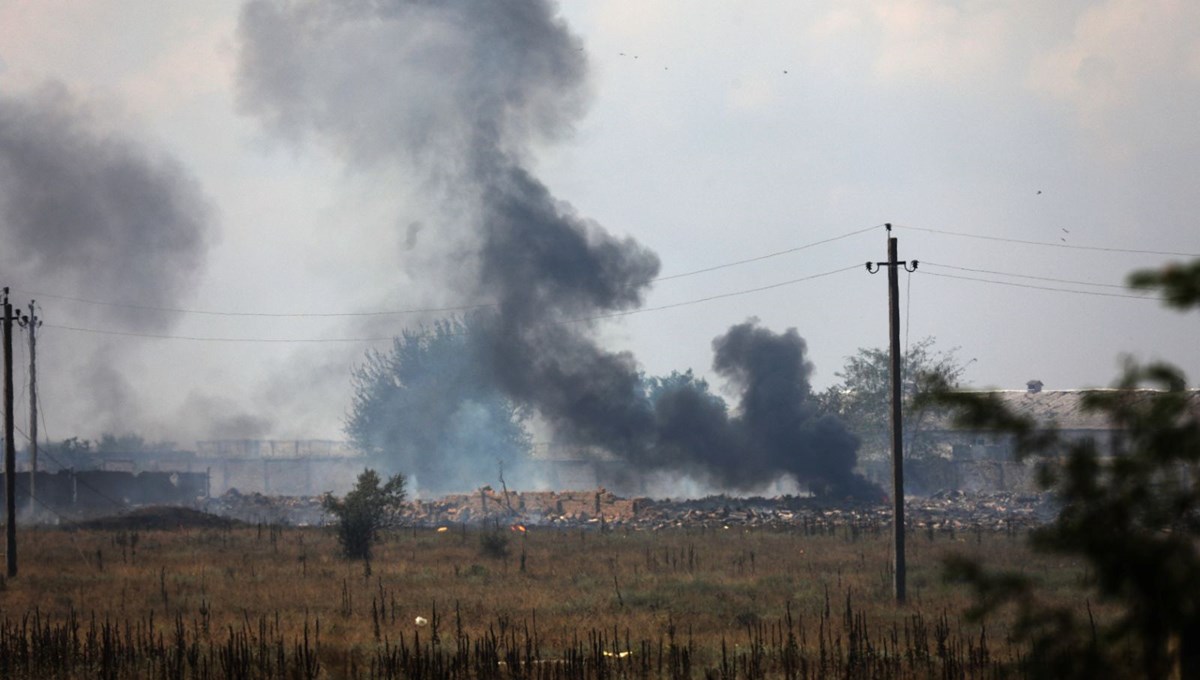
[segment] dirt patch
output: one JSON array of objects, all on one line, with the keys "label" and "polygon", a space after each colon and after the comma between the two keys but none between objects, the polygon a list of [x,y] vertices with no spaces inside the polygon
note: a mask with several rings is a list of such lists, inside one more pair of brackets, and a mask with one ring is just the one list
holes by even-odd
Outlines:
[{"label": "dirt patch", "polygon": [[150,506],[136,509],[124,514],[87,520],[71,524],[70,528],[93,530],[123,530],[130,531],[190,529],[206,528],[223,529],[244,525],[242,522],[184,507],[168,506]]}]

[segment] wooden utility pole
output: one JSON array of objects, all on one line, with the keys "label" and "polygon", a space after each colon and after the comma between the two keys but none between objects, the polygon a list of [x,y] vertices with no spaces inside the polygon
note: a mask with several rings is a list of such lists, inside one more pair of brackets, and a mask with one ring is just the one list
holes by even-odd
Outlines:
[{"label": "wooden utility pole", "polygon": [[909,270],[907,261],[898,261],[898,240],[891,236],[892,224],[885,224],[888,232],[888,260],[884,262],[867,263],[867,271],[876,274],[883,265],[888,268],[890,357],[889,368],[891,395],[890,424],[893,466],[894,554],[894,592],[897,603],[904,603],[906,599],[905,529],[904,508],[902,414],[902,371],[901,362],[898,270],[902,265],[906,271],[915,271],[919,262],[914,260]]},{"label": "wooden utility pole", "polygon": [[40,319],[36,316],[35,301],[30,300],[28,316],[30,366],[29,373],[30,421],[29,429],[30,445],[30,460],[31,464],[29,482],[29,511],[31,518],[36,511],[36,478],[38,467],[38,410],[36,360],[36,330],[41,324]]},{"label": "wooden utility pole", "polygon": [[3,348],[4,416],[5,456],[4,462],[6,509],[6,556],[7,576],[13,579],[17,574],[15,487],[15,445],[13,411],[14,398],[12,364],[12,306],[8,297],[8,288],[3,288]]}]

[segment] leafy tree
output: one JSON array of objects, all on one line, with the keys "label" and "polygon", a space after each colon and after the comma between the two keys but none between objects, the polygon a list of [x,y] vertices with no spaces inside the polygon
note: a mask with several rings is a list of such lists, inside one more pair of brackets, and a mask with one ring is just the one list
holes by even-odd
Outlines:
[{"label": "leafy tree", "polygon": [[344,556],[351,559],[370,559],[372,547],[378,536],[378,532],[389,524],[391,518],[406,498],[406,478],[401,474],[392,475],[381,487],[381,478],[373,469],[365,469],[359,476],[355,486],[343,499],[338,499],[330,494],[326,495],[323,502],[324,508],[338,518],[337,535]]},{"label": "leafy tree", "polygon": [[[1200,479],[1200,402],[1180,371],[1166,364],[1139,365],[1130,361],[1114,389],[1086,394],[1082,408],[1106,417],[1115,431],[1107,455],[1101,442],[1066,438],[1054,429],[1008,411],[995,396],[954,393],[945,381],[931,381],[932,400],[957,409],[957,419],[963,426],[1011,435],[1018,458],[1036,461],[1040,486],[1056,496],[1062,507],[1055,521],[1032,532],[1029,538],[1033,550],[1078,557],[1085,561],[1088,599],[1111,605],[1117,614],[1094,622],[1089,606],[1086,620],[1075,607],[1045,604],[1033,579],[1023,574],[989,572],[978,563],[961,557],[948,561],[948,575],[971,585],[977,598],[968,614],[982,618],[1008,606],[1015,611],[1014,635],[1031,647],[1024,671],[1035,677],[1059,678],[1200,677]],[[1174,267],[1159,272],[1137,272],[1130,281],[1145,288],[1161,289],[1167,303],[1182,309],[1200,306],[1200,266]]]},{"label": "leafy tree", "polygon": [[642,376],[642,382],[646,397],[651,406],[657,403],[660,397],[675,390],[686,389],[693,389],[704,398],[723,412],[727,410],[727,406],[721,397],[712,393],[706,380],[696,377],[690,368],[683,373],[673,370],[668,376]]},{"label": "leafy tree", "polygon": [[356,368],[352,376],[354,397],[344,430],[355,447],[415,476],[423,485],[437,488],[466,479],[477,479],[481,463],[489,469],[501,460],[510,470],[527,455],[532,442],[523,425],[526,413],[499,391],[472,348],[486,327],[482,317],[442,320],[395,337],[390,352],[369,351],[364,364]]},{"label": "leafy tree", "polygon": [[[822,409],[841,418],[862,441],[862,451],[865,456],[881,457],[889,455],[891,445],[890,432],[891,395],[889,350],[880,348],[860,348],[856,354],[848,358],[842,370],[835,375],[842,380],[818,396]],[[966,367],[956,356],[957,348],[942,351],[935,348],[935,338],[927,337],[909,346],[901,361],[903,429],[906,457],[919,458],[935,455],[935,441],[922,429],[943,409],[936,404],[918,400],[928,379],[934,375],[952,387],[956,387]]]}]

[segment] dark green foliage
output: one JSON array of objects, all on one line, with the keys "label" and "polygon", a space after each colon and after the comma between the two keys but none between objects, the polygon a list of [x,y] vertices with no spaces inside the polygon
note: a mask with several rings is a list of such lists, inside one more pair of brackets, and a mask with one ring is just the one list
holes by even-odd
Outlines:
[{"label": "dark green foliage", "polygon": [[[891,399],[889,350],[882,348],[861,348],[856,355],[847,358],[845,366],[836,375],[842,382],[832,386],[819,396],[823,411],[838,416],[862,442],[860,455],[868,457],[890,456],[890,409]],[[919,400],[929,379],[935,377],[952,387],[956,386],[966,367],[956,356],[957,348],[943,351],[934,348],[935,338],[927,337],[910,346],[904,353],[901,364],[902,378],[901,392],[906,458],[924,458],[935,454],[934,440],[923,428],[945,409],[932,402]]]},{"label": "dark green foliage", "polygon": [[[977,597],[971,614],[982,618],[1002,607],[1013,607],[1017,617],[1013,635],[1031,645],[1026,670],[1034,677],[1061,678],[1200,677],[1200,474],[1200,400],[1177,369],[1164,364],[1138,365],[1130,362],[1114,389],[1086,394],[1083,409],[1103,415],[1117,433],[1110,442],[1072,438],[1006,410],[994,397],[952,393],[944,382],[932,381],[938,403],[958,408],[958,422],[967,428],[1005,433],[1012,436],[1018,458],[1036,461],[1041,487],[1055,494],[1063,507],[1055,522],[1031,532],[1030,543],[1036,551],[1076,556],[1088,565],[1090,600],[1110,606],[1117,613],[1099,620],[1079,615],[1079,607],[1046,606],[1035,582],[1022,575],[990,573],[974,562],[958,559],[949,563],[948,575],[971,585]],[[1164,288],[1165,298],[1178,306],[1200,304],[1200,299],[1187,291],[1197,282],[1168,268],[1155,277],[1147,274],[1136,279]]]},{"label": "dark green foliage", "polygon": [[409,472],[425,488],[447,488],[465,479],[475,484],[481,469],[494,470],[497,460],[506,462],[508,469],[519,470],[519,462],[526,457],[532,442],[523,425],[526,413],[499,391],[475,349],[488,327],[486,318],[480,315],[438,321],[395,338],[390,352],[369,351],[365,363],[353,371],[354,398],[344,431],[358,449],[388,461],[389,466]]},{"label": "dark green foliage", "polygon": [[480,536],[480,551],[483,556],[497,559],[507,557],[509,553],[509,536],[497,527],[491,529],[483,532]]},{"label": "dark green foliage", "polygon": [[1150,290],[1161,289],[1167,305],[1184,310],[1200,305],[1200,259],[1189,264],[1173,263],[1161,269],[1155,270],[1143,270],[1132,273],[1127,280],[1133,288]]},{"label": "dark green foliage", "polygon": [[345,557],[353,559],[370,559],[371,550],[380,530],[389,524],[394,513],[404,501],[406,493],[406,478],[400,474],[393,475],[381,486],[381,479],[374,470],[367,469],[359,475],[356,486],[342,500],[327,494],[324,500],[324,508],[338,518],[337,535]]}]

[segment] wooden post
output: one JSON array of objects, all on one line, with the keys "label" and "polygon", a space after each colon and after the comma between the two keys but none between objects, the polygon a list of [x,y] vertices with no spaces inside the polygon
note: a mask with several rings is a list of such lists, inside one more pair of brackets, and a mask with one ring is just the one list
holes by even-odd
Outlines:
[{"label": "wooden post", "polygon": [[3,362],[4,384],[5,487],[6,501],[6,557],[7,577],[12,578],[17,575],[16,513],[15,504],[15,445],[13,409],[14,399],[12,363],[12,306],[8,298],[8,289],[5,287],[3,299]]},{"label": "wooden post", "polygon": [[29,431],[30,445],[29,509],[31,518],[36,510],[36,478],[38,467],[38,408],[36,362],[36,330],[40,323],[35,310],[35,301],[30,301],[29,306],[29,319],[28,323],[29,337],[30,372],[29,379],[30,419]]},{"label": "wooden post", "polygon": [[902,370],[901,365],[899,304],[897,238],[888,236],[889,324],[890,340],[891,434],[893,469],[894,551],[894,592],[897,603],[905,603],[906,597],[905,528],[904,507],[902,413]]},{"label": "wooden post", "polygon": [[883,266],[888,268],[890,358],[889,369],[891,400],[890,427],[893,469],[893,488],[892,492],[894,524],[893,530],[894,548],[894,592],[897,603],[905,603],[906,597],[905,533],[903,469],[902,372],[902,358],[900,346],[900,326],[898,272],[902,265],[909,273],[916,270],[918,262],[914,259],[910,270],[907,261],[898,261],[898,240],[891,236],[892,227],[890,223],[885,225],[888,233],[888,260],[884,262],[866,262],[868,273],[877,273]]}]

